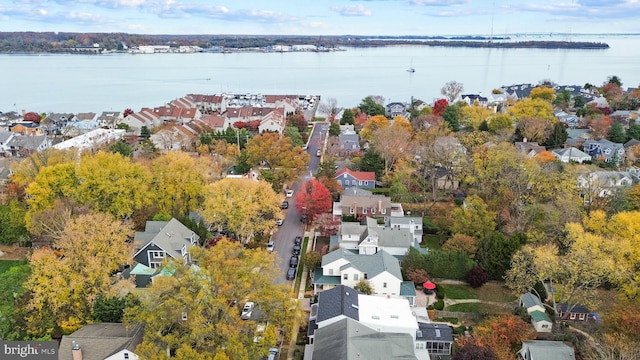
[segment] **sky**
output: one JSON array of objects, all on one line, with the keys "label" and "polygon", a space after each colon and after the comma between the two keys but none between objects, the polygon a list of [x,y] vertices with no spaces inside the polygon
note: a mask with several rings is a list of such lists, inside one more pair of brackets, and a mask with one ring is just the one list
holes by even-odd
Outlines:
[{"label": "sky", "polygon": [[494,35],[522,33],[640,33],[640,0],[233,0],[0,0],[0,31],[117,32],[148,34],[223,34],[350,35]]}]

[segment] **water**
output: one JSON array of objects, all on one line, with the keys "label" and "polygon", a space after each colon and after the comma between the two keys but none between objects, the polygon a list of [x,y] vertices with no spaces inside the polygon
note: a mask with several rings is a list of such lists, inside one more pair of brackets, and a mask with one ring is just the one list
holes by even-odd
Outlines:
[{"label": "water", "polygon": [[[624,87],[637,87],[640,82],[640,36],[576,39],[608,42],[612,48],[605,50],[492,49],[397,46],[381,48],[349,48],[345,51],[325,53],[239,53],[225,54],[211,53],[132,55],[128,54],[92,55],[0,55],[0,66],[3,84],[0,90],[0,111],[81,112],[121,111],[126,108],[155,107],[190,93],[204,93],[320,94],[323,98],[335,98],[340,107],[355,107],[367,95],[381,95],[388,101],[408,102],[413,97],[429,102],[440,97],[440,89],[446,82],[454,80],[464,84],[465,92],[489,94],[493,88],[518,83],[538,83],[546,78],[563,85],[603,84],[609,76],[616,75],[622,80]],[[415,73],[406,72],[409,67],[415,67]]]}]

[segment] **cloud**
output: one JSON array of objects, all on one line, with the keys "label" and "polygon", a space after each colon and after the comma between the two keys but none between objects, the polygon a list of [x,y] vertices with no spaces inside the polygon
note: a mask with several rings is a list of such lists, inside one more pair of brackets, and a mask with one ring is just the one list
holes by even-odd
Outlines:
[{"label": "cloud", "polygon": [[372,15],[371,11],[367,9],[362,5],[348,5],[344,6],[333,6],[329,9],[338,13],[343,16],[370,16]]},{"label": "cloud", "polygon": [[582,1],[568,3],[568,2],[552,4],[525,3],[517,10],[529,12],[540,12],[551,16],[551,20],[561,20],[584,21],[597,19],[601,21],[605,20],[610,21],[617,18],[627,18],[640,16],[640,2],[637,0],[604,0],[600,1],[590,0],[580,0]]},{"label": "cloud", "polygon": [[459,5],[468,3],[468,0],[410,0],[407,2],[411,5],[420,6],[431,6],[438,7],[442,6],[442,7],[446,6]]}]

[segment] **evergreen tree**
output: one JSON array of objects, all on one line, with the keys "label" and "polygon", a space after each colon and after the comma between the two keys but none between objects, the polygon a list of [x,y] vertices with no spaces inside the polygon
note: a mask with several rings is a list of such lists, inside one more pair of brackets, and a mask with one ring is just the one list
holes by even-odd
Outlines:
[{"label": "evergreen tree", "polygon": [[568,137],[568,133],[563,123],[557,122],[554,126],[552,131],[550,135],[547,139],[543,144],[545,146],[551,148],[557,148],[562,146],[566,141]]},{"label": "evergreen tree", "polygon": [[354,125],[355,121],[354,115],[352,110],[350,109],[345,109],[341,118],[340,123],[342,125]]},{"label": "evergreen tree", "polygon": [[634,124],[630,125],[628,130],[627,131],[627,140],[636,139],[636,140],[640,140],[640,125],[638,124]]},{"label": "evergreen tree", "polygon": [[454,132],[460,131],[460,122],[459,124],[460,111],[459,107],[455,105],[448,105],[445,109],[441,115],[443,119],[449,126]]},{"label": "evergreen tree", "polygon": [[384,171],[385,167],[383,159],[373,150],[369,150],[364,153],[361,162],[361,171],[372,171],[376,173],[376,178],[380,178]]},{"label": "evergreen tree", "polygon": [[146,126],[142,126],[140,130],[140,137],[145,140],[150,138],[151,134],[151,133],[148,127]]},{"label": "evergreen tree", "polygon": [[608,139],[613,142],[616,143],[624,143],[626,140],[627,136],[624,129],[621,124],[617,123],[614,123],[610,128],[608,134]]}]

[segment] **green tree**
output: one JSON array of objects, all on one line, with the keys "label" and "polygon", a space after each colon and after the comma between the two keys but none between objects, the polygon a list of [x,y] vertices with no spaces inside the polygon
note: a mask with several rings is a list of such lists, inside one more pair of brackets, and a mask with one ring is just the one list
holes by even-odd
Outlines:
[{"label": "green tree", "polygon": [[123,142],[119,141],[109,146],[109,151],[113,153],[117,153],[123,156],[123,157],[127,157],[129,158],[133,157],[133,149],[127,144]]},{"label": "green tree", "polygon": [[376,178],[380,178],[384,172],[385,167],[383,159],[373,150],[369,149],[364,154],[361,160],[360,169],[362,171],[372,171],[376,173]]},{"label": "green tree", "polygon": [[348,108],[343,111],[343,114],[340,120],[340,125],[353,125],[355,124],[355,120],[353,111]]},{"label": "green tree", "polygon": [[285,129],[284,134],[291,139],[291,143],[295,146],[299,146],[300,147],[304,146],[304,142],[298,128],[291,126],[286,126]]},{"label": "green tree", "polygon": [[608,135],[608,139],[613,142],[616,143],[623,143],[627,140],[627,136],[623,127],[620,123],[614,122],[609,129]]},{"label": "green tree", "polygon": [[454,132],[460,131],[460,116],[461,118],[460,108],[456,105],[449,105],[444,110],[441,115],[443,119],[449,126]]},{"label": "green tree", "polygon": [[16,199],[12,199],[9,203],[0,205],[0,243],[7,245],[12,245],[28,239],[28,235],[25,220],[26,210],[25,205]]},{"label": "green tree", "polygon": [[[140,305],[126,310],[125,323],[141,323],[145,328],[143,341],[135,351],[142,357],[149,359],[169,359],[171,353],[178,359],[257,359],[267,355],[269,348],[275,344],[278,329],[289,329],[298,315],[289,287],[284,285],[274,285],[274,280],[279,274],[275,256],[261,249],[247,249],[238,243],[223,240],[211,248],[194,248],[191,255],[197,266],[171,262],[164,267],[174,274],[160,277],[149,288]],[[253,301],[264,319],[269,319],[262,332],[256,334],[257,320],[243,320],[239,317],[245,301]]]},{"label": "green tree", "polygon": [[502,280],[505,273],[510,267],[510,261],[513,254],[521,245],[517,237],[507,237],[497,231],[483,238],[479,241],[478,248],[476,255],[476,259],[481,268],[487,272],[492,280]]},{"label": "green tree", "polygon": [[366,295],[370,295],[373,294],[374,290],[372,286],[369,281],[365,279],[361,279],[354,287],[354,289]]},{"label": "green tree", "polygon": [[126,308],[139,305],[139,301],[132,292],[123,297],[114,296],[108,297],[102,294],[98,295],[94,304],[92,314],[92,319],[99,322],[117,323],[121,323],[123,319],[124,311]]},{"label": "green tree", "polygon": [[340,126],[338,123],[334,122],[332,122],[329,127],[329,135],[332,136],[339,136],[341,131],[340,130]]},{"label": "green tree", "polygon": [[370,116],[385,115],[385,110],[384,106],[379,104],[375,102],[371,96],[367,96],[369,97],[364,98],[358,107],[362,112]]},{"label": "green tree", "polygon": [[630,125],[627,131],[627,140],[636,139],[636,140],[640,139],[640,124],[635,124],[635,123]]},{"label": "green tree", "polygon": [[464,234],[478,239],[482,239],[490,234],[495,230],[496,224],[495,220],[496,216],[495,212],[490,211],[484,201],[476,195],[472,195],[465,199],[465,204],[461,207],[457,207],[451,212],[454,220],[452,230],[453,234]]},{"label": "green tree", "polygon": [[586,105],[586,101],[584,97],[585,96],[579,95],[574,98],[574,107],[578,109],[584,108],[583,107]]},{"label": "green tree", "polygon": [[553,100],[553,104],[564,108],[568,107],[569,103],[571,100],[571,93],[568,89],[564,89],[559,91],[556,95],[555,99]]},{"label": "green tree", "polygon": [[337,165],[336,164],[335,160],[331,159],[326,159],[325,157],[325,160],[320,163],[317,170],[316,175],[317,177],[321,177],[325,176],[329,178],[335,178]]},{"label": "green tree", "polygon": [[614,75],[608,77],[607,82],[609,84],[614,84],[620,87],[622,86],[622,84],[621,80],[618,76]]},{"label": "green tree", "polygon": [[141,139],[146,140],[150,138],[151,134],[151,133],[148,127],[146,126],[142,126],[140,130],[140,137]]},{"label": "green tree", "polygon": [[493,134],[498,134],[505,129],[511,133],[514,131],[513,121],[510,116],[502,115],[491,117],[487,125],[487,130]]},{"label": "green tree", "polygon": [[25,286],[26,281],[30,275],[30,267],[25,263],[13,266],[0,274],[0,289],[4,289],[0,293],[0,338],[4,340],[23,340],[26,335],[24,325],[18,309],[24,308],[25,294],[27,294]]},{"label": "green tree", "polygon": [[566,141],[568,137],[568,133],[563,123],[557,122],[554,126],[547,140],[542,144],[548,148],[555,148],[562,147]]}]

